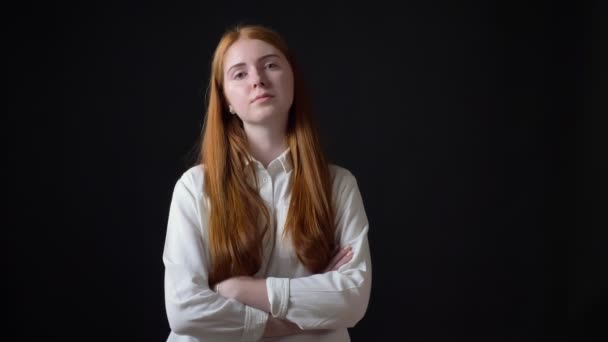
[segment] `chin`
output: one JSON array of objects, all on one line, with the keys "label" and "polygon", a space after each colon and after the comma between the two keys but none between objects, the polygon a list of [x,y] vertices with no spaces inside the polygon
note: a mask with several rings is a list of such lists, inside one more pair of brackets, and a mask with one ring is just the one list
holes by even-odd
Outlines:
[{"label": "chin", "polygon": [[276,120],[280,120],[282,115],[278,113],[272,108],[266,108],[249,113],[247,120],[250,124],[265,124],[270,123]]}]

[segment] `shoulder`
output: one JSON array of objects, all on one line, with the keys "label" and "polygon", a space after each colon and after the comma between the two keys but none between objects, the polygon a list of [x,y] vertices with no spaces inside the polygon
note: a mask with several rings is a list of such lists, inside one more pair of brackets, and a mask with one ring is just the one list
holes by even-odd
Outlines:
[{"label": "shoulder", "polygon": [[330,175],[332,179],[333,190],[339,194],[349,189],[357,188],[357,180],[353,172],[345,167],[340,165],[334,164],[329,164]]},{"label": "shoulder", "polygon": [[336,211],[337,222],[341,222],[340,226],[344,228],[345,219],[348,220],[365,219],[365,210],[363,202],[363,197],[360,190],[357,178],[352,171],[340,165],[330,164],[330,171],[333,183],[332,190],[332,194]]},{"label": "shoulder", "polygon": [[177,181],[176,187],[180,186],[184,188],[189,192],[195,197],[201,197],[203,191],[204,181],[204,172],[205,168],[203,164],[199,164],[194,166],[193,166],[183,172]]},{"label": "shoulder", "polygon": [[351,171],[345,167],[337,164],[330,163],[329,166],[330,174],[333,180],[341,180],[347,178],[354,177]]}]

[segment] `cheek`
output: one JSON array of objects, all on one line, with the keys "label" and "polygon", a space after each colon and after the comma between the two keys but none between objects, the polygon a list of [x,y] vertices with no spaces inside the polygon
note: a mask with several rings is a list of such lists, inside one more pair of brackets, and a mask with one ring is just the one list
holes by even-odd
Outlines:
[{"label": "cheek", "polygon": [[290,73],[286,73],[282,75],[282,82],[286,89],[292,89],[293,87],[293,78]]},{"label": "cheek", "polygon": [[291,97],[293,94],[293,90],[294,86],[292,77],[288,75],[283,75],[277,80],[277,84],[281,85],[280,86],[281,91],[284,92],[284,96]]},{"label": "cheek", "polygon": [[234,106],[239,106],[247,97],[246,90],[242,87],[231,85],[232,86],[227,86],[224,91],[226,97],[230,103]]}]

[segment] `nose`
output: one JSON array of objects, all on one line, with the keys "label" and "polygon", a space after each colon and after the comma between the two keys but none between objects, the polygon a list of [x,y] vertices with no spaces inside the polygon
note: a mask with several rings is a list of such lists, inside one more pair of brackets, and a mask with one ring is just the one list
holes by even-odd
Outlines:
[{"label": "nose", "polygon": [[256,88],[260,86],[262,87],[266,87],[267,83],[267,82],[265,79],[263,72],[260,72],[259,70],[255,70],[257,71],[251,76],[252,84],[253,88]]}]

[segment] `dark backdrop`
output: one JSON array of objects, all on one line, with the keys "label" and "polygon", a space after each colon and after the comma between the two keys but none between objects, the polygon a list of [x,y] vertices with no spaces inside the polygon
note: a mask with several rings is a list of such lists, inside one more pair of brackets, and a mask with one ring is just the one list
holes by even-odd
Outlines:
[{"label": "dark backdrop", "polygon": [[373,288],[367,316],[351,331],[353,341],[381,340],[434,341],[452,340],[509,341],[565,340],[569,335],[578,341],[599,323],[606,306],[600,297],[606,286],[605,242],[606,101],[605,84],[605,36],[601,36],[602,13],[598,4],[494,1],[458,2],[327,2],[316,4],[242,1],[186,3],[104,2],[57,6],[28,5],[6,12],[10,62],[6,66],[15,81],[6,94],[11,105],[3,117],[8,168],[13,172],[6,185],[17,194],[9,199],[3,255],[11,330],[25,340],[35,334],[61,340],[164,341],[169,331],[164,309],[162,252],[170,197],[176,180],[193,162],[201,128],[211,54],[225,27],[241,22],[263,23],[281,31],[298,55],[314,98],[316,112],[326,149],[333,162],[351,170],[358,179],[370,222],[370,239],[374,269]]}]

